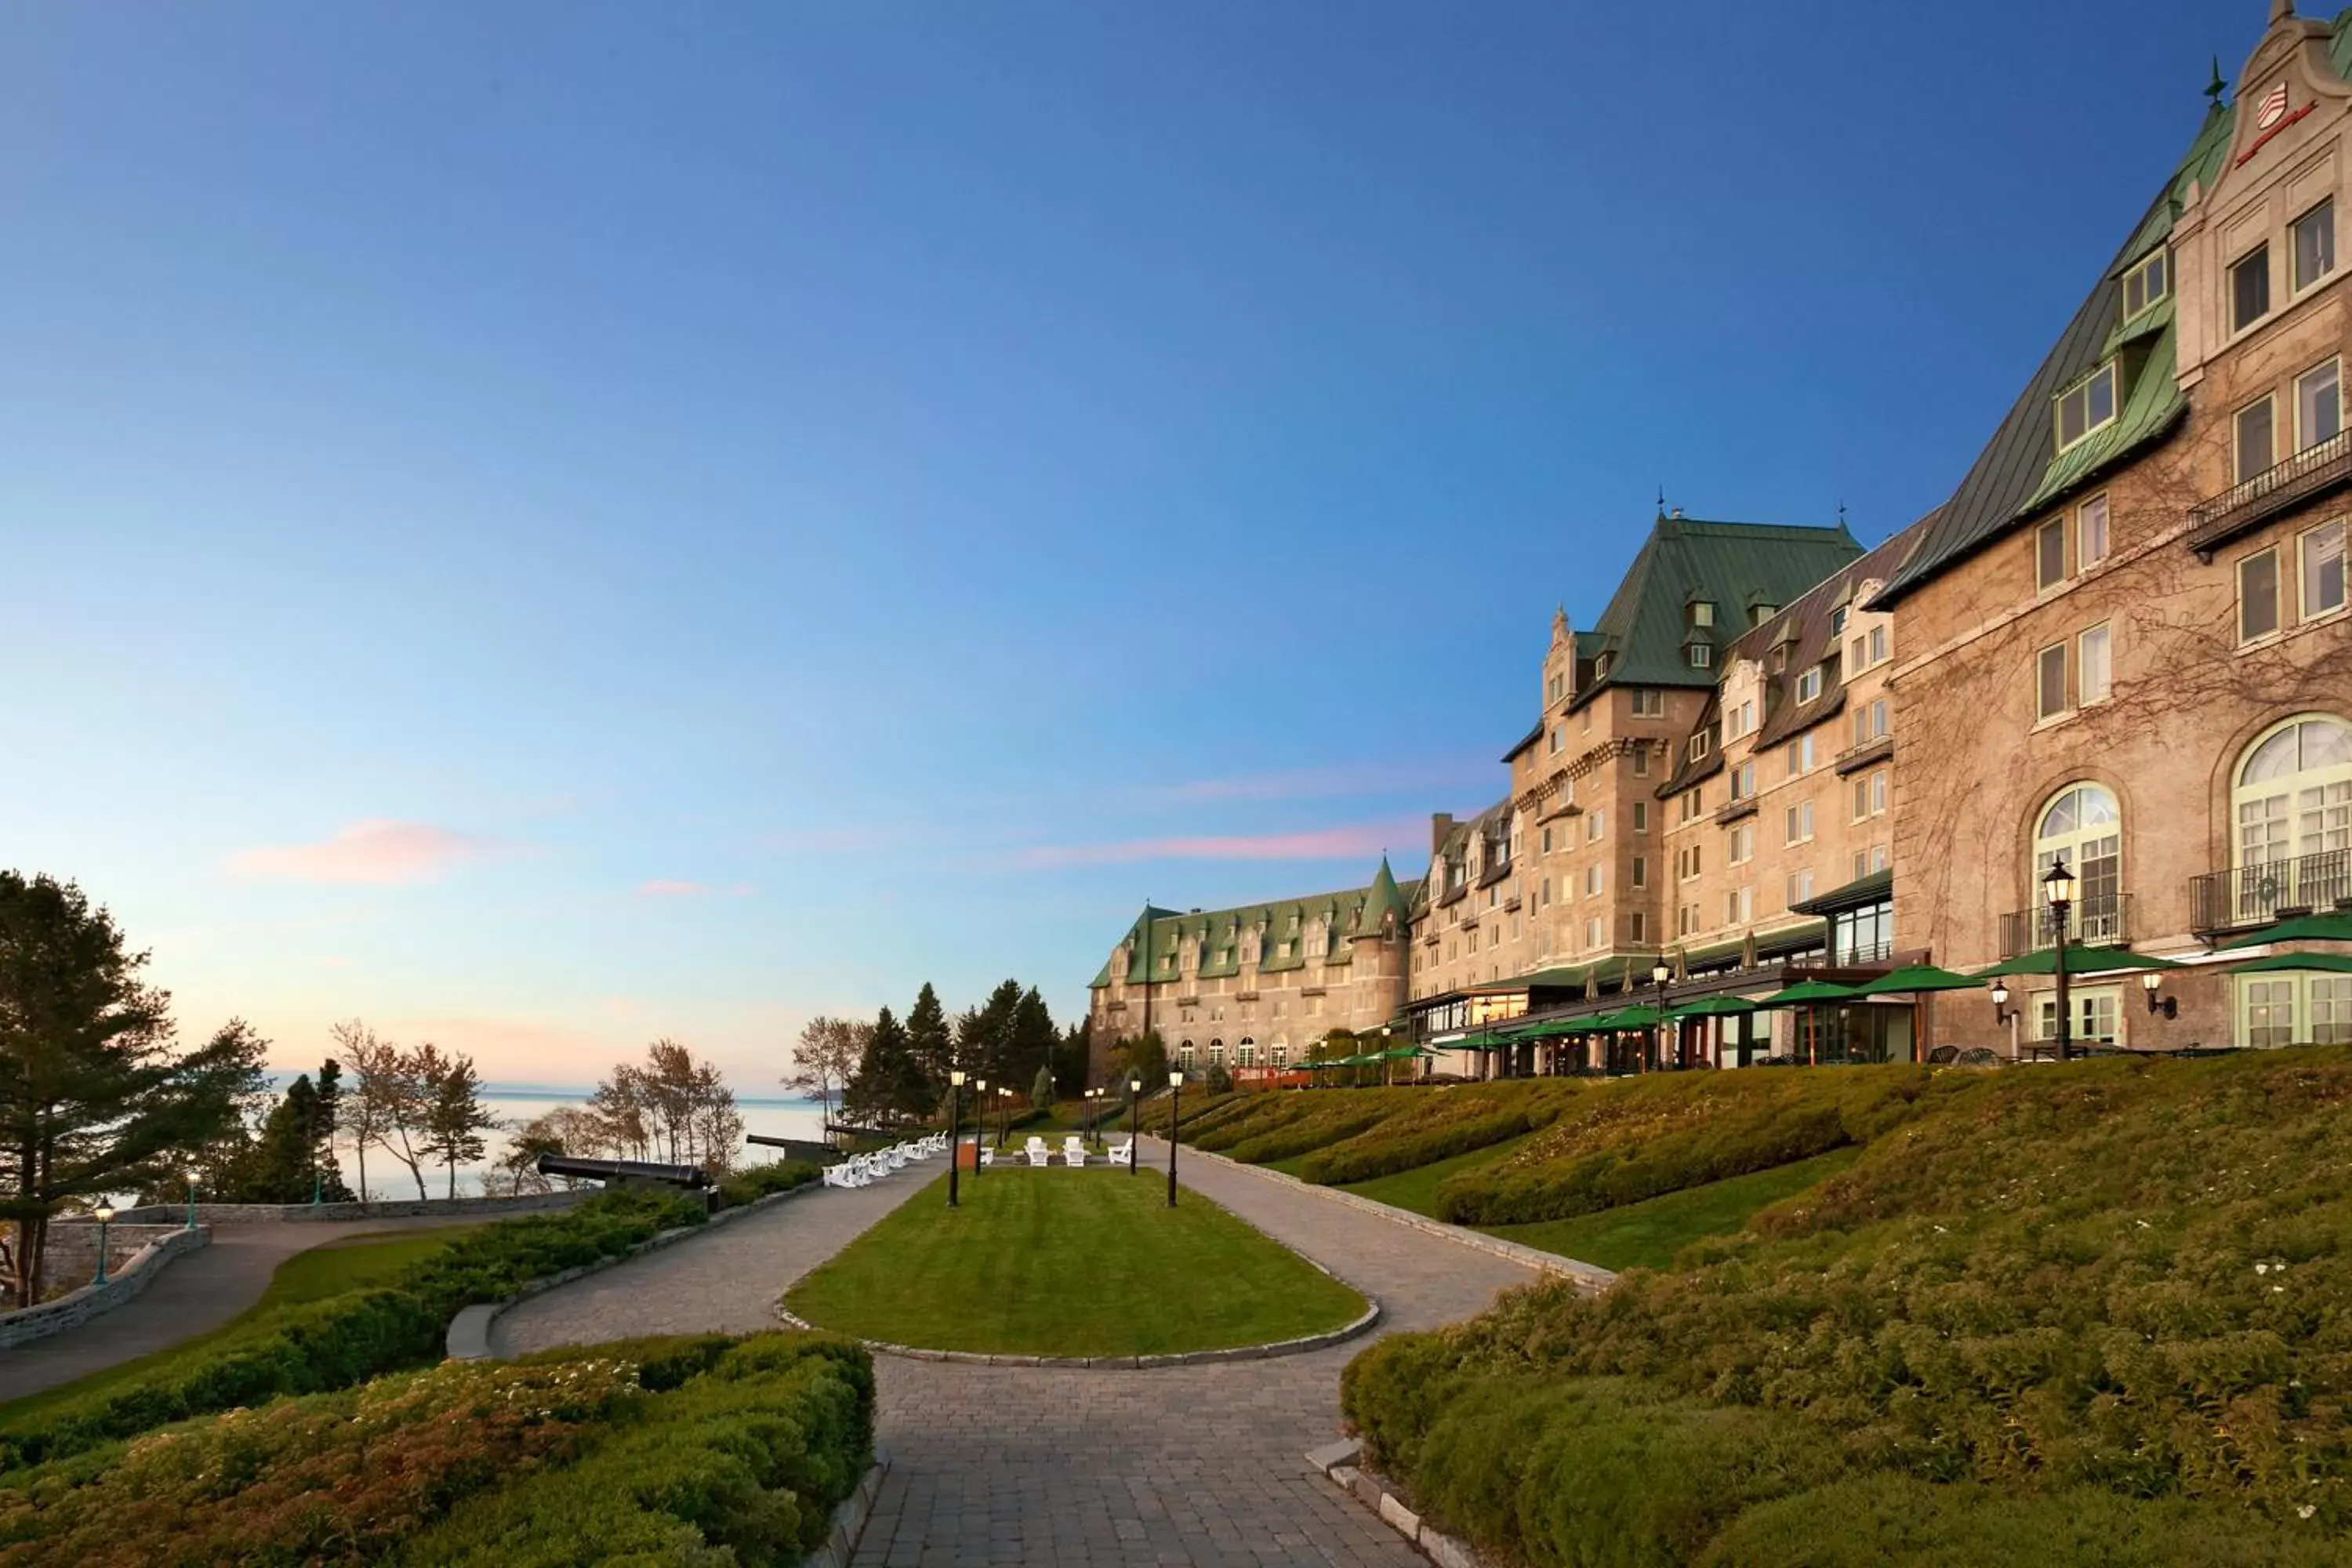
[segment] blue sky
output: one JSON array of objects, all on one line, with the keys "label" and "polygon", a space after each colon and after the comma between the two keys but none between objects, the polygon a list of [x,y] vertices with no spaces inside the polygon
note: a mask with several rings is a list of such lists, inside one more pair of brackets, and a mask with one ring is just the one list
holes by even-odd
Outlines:
[{"label": "blue sky", "polygon": [[0,16],[0,568],[8,589],[0,861],[74,877],[124,921],[194,1034],[243,1013],[307,1066],[340,1016],[473,1051],[490,1077],[584,1083],[660,1032],[710,1051],[755,1093],[808,1014],[903,1005],[928,977],[957,1005],[1013,973],[1066,1014],[1140,900],[1200,906],[1355,882],[1386,845],[1410,876],[1430,809],[1477,809],[1505,786],[1496,756],[1530,723],[1552,605],[1589,625],[1665,493],[1696,515],[1852,525],[1871,543],[1941,500],[2195,131],[2209,55],[2233,76],[2267,9],[2252,0],[2103,7],[1320,4],[315,5],[15,6]]}]

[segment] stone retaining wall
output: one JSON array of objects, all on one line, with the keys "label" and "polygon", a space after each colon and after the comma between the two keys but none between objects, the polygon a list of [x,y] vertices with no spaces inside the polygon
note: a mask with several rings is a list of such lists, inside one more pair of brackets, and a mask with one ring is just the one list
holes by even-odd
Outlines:
[{"label": "stone retaining wall", "polygon": [[[44,1244],[42,1264],[44,1293],[59,1282],[84,1283],[95,1276],[100,1225],[85,1218],[59,1218],[49,1225]],[[184,1215],[171,1224],[113,1223],[105,1227],[110,1276],[121,1272],[143,1247],[185,1227]]]},{"label": "stone retaining wall", "polygon": [[209,1233],[203,1229],[189,1230],[183,1226],[142,1248],[106,1284],[86,1286],[52,1301],[0,1315],[0,1347],[14,1346],[71,1329],[122,1304],[142,1291],[172,1258],[208,1244]]},{"label": "stone retaining wall", "polygon": [[[360,1202],[314,1205],[197,1204],[195,1213],[199,1225],[234,1225],[260,1223],[347,1222],[397,1218],[500,1216],[568,1208],[594,1194],[594,1188],[520,1196]],[[187,1205],[156,1205],[119,1211],[116,1223],[186,1223]]]}]

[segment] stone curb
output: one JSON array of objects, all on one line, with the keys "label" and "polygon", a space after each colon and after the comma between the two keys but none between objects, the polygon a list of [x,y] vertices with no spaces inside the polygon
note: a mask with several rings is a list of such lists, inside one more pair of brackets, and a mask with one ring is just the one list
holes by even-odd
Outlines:
[{"label": "stone curb", "polygon": [[1232,1160],[1220,1154],[1196,1149],[1185,1157],[1208,1160],[1335,1201],[1434,1236],[1508,1259],[1536,1270],[1571,1280],[1584,1294],[1598,1294],[1615,1282],[1615,1272],[1442,1221],[1331,1187],[1307,1183],[1287,1173]]},{"label": "stone curb", "polygon": [[445,1337],[445,1355],[449,1359],[470,1361],[493,1359],[489,1337],[496,1320],[511,1307],[546,1291],[693,1237],[778,1204],[823,1188],[823,1181],[812,1181],[784,1192],[768,1194],[742,1206],[720,1211],[700,1225],[675,1227],[656,1234],[622,1253],[524,1283],[514,1294],[499,1301],[473,1304],[460,1310],[450,1322]]},{"label": "stone curb", "polygon": [[0,1348],[11,1348],[77,1328],[129,1302],[143,1291],[174,1258],[210,1244],[210,1228],[183,1229],[144,1246],[104,1283],[86,1285],[55,1300],[0,1315]]},{"label": "stone curb", "polygon": [[[1347,1325],[1323,1333],[1248,1346],[1163,1354],[1064,1357],[937,1350],[869,1339],[856,1341],[870,1352],[915,1361],[1056,1370],[1157,1370],[1162,1368],[1269,1359],[1322,1350],[1361,1335],[1374,1326],[1382,1315],[1379,1301],[1368,1295],[1366,1310]],[[796,1316],[778,1302],[777,1317],[789,1327],[814,1332],[834,1333]]]},{"label": "stone curb", "polygon": [[834,1510],[831,1536],[825,1545],[802,1557],[797,1568],[848,1568],[877,1499],[884,1478],[893,1460],[887,1449],[877,1445],[874,1462],[855,1491]]},{"label": "stone curb", "polygon": [[1482,1561],[1467,1544],[1428,1525],[1382,1479],[1360,1465],[1361,1444],[1350,1438],[1310,1451],[1306,1457],[1309,1464],[1356,1500],[1367,1507],[1441,1568],[1485,1568]]}]

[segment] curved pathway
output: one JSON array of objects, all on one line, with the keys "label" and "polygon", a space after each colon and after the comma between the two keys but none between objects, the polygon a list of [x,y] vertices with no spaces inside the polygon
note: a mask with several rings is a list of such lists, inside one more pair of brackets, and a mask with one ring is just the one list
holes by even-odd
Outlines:
[{"label": "curved pathway", "polygon": [[126,1303],[72,1330],[0,1351],[0,1401],[15,1400],[175,1345],[224,1324],[260,1300],[278,1266],[298,1253],[355,1236],[467,1225],[463,1217],[426,1216],[410,1219],[215,1225],[208,1246],[169,1261],[148,1287]]},{"label": "curved pathway", "polygon": [[[877,1357],[880,1439],[894,1459],[855,1560],[859,1568],[961,1568],[975,1564],[1197,1564],[1218,1568],[1306,1563],[1414,1565],[1426,1560],[1307,1465],[1305,1452],[1339,1436],[1339,1374],[1365,1340],[1277,1360],[1126,1372],[989,1367]],[[499,1353],[656,1332],[769,1327],[777,1298],[792,1281],[937,1176],[921,1165],[862,1191],[826,1190],[539,1297],[502,1317],[493,1336]],[[1535,1278],[1520,1265],[1238,1168],[1179,1158],[1181,1181],[1381,1300],[1381,1331],[1433,1327],[1481,1311],[1500,1289]],[[1166,1146],[1147,1142],[1142,1181],[1164,1181]]]}]

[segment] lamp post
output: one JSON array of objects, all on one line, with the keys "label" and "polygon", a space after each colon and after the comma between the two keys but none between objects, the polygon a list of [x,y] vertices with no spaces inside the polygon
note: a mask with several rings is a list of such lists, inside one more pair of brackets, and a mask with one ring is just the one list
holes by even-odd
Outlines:
[{"label": "lamp post", "polygon": [[1177,1206],[1177,1146],[1181,1123],[1181,1089],[1183,1075],[1181,1069],[1171,1069],[1169,1078],[1171,1098],[1171,1110],[1169,1137],[1170,1148],[1168,1180],[1167,1205],[1171,1208]]},{"label": "lamp post", "polygon": [[1656,1010],[1658,1017],[1653,1030],[1663,1066],[1663,1050],[1665,1026],[1666,987],[1671,976],[1671,971],[1661,954],[1650,974],[1656,994]]},{"label": "lamp post", "polygon": [[975,1079],[974,1173],[976,1181],[982,1166],[982,1145],[987,1134],[986,1113],[988,1088],[986,1079]]},{"label": "lamp post", "polygon": [[998,1146],[1002,1150],[1009,1142],[1009,1124],[1011,1089],[1001,1084],[997,1091],[1000,1107],[1000,1119]]},{"label": "lamp post", "polygon": [[2075,891],[2075,879],[2061,855],[2042,879],[2050,916],[2055,933],[2054,968],[2055,972],[2056,1037],[2059,1060],[2063,1064],[2072,1058],[2069,984],[2066,958],[2069,937],[2068,921]]},{"label": "lamp post", "polygon": [[108,1281],[108,1230],[116,1212],[111,1205],[102,1205],[94,1211],[99,1226],[97,1265],[92,1285],[102,1285]]},{"label": "lamp post", "polygon": [[[966,1074],[961,1069],[950,1069],[950,1181],[947,1202],[949,1208],[959,1207],[960,1134],[960,1099]],[[979,1146],[975,1142],[975,1173],[978,1167]]]},{"label": "lamp post", "polygon": [[2147,1009],[2151,1016],[2160,1015],[2168,1019],[2177,1018],[2178,1001],[2176,997],[2158,995],[2162,984],[2161,975],[2152,970],[2142,975],[2142,984]]},{"label": "lamp post", "polygon": [[1139,1078],[1132,1078],[1129,1080],[1129,1174],[1134,1175],[1138,1170],[1136,1142],[1138,1131],[1138,1104],[1142,1085]]},{"label": "lamp post", "polygon": [[192,1168],[186,1173],[188,1186],[188,1199],[185,1228],[192,1230],[196,1229],[196,1202],[198,1188],[198,1173]]}]

